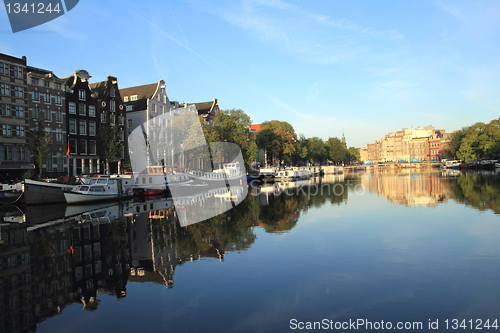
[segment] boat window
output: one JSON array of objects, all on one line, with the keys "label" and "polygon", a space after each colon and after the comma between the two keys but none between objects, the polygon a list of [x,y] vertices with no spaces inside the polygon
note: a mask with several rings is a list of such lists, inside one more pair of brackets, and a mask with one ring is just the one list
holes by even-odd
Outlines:
[{"label": "boat window", "polygon": [[150,167],[149,169],[148,167],[148,171],[151,175],[153,173],[153,169]]},{"label": "boat window", "polygon": [[97,179],[97,184],[107,184],[107,179],[99,179],[98,181]]},{"label": "boat window", "polygon": [[152,182],[152,177],[149,177],[149,183],[152,184],[153,180]]},{"label": "boat window", "polygon": [[88,191],[89,187],[90,186],[80,186],[79,191]]},{"label": "boat window", "polygon": [[142,177],[142,184],[145,184],[146,182],[146,178],[144,177]]},{"label": "boat window", "polygon": [[135,180],[135,184],[139,184],[139,178],[136,178]]},{"label": "boat window", "polygon": [[94,184],[98,181],[95,179],[90,179],[88,183],[90,185]]},{"label": "boat window", "polygon": [[113,180],[109,180],[108,182],[108,186],[110,184],[115,184],[115,181]]},{"label": "boat window", "polygon": [[104,186],[95,186],[90,188],[90,192],[105,192],[105,190]]}]

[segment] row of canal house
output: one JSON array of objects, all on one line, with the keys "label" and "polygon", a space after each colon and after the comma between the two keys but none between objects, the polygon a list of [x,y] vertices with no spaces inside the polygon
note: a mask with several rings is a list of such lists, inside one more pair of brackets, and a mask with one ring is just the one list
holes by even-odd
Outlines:
[{"label": "row of canal house", "polygon": [[206,125],[211,125],[219,108],[217,98],[210,102],[189,104],[170,101],[166,92],[165,82],[161,80],[156,83],[119,90],[117,78],[109,75],[104,81],[90,83],[91,75],[85,70],[77,70],[71,76],[60,78],[49,70],[28,66],[26,57],[18,58],[0,53],[0,183],[22,178],[34,172],[35,166],[30,152],[29,131],[40,120],[51,137],[51,150],[41,172],[45,177],[70,176],[101,173],[106,171],[105,161],[99,141],[99,131],[111,124],[119,127],[119,140],[124,142],[124,147],[116,160],[110,161],[108,173],[121,172],[120,164],[129,160],[128,153],[128,136],[134,128],[146,121],[179,107],[189,107],[203,117]]}]

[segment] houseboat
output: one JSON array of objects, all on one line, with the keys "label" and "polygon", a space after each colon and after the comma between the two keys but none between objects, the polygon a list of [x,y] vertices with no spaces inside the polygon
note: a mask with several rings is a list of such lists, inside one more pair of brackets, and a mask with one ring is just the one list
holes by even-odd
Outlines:
[{"label": "houseboat", "polygon": [[460,169],[461,167],[462,162],[459,160],[447,160],[446,162],[445,160],[444,168],[449,169]]},{"label": "houseboat", "polygon": [[188,177],[199,182],[222,182],[234,180],[241,180],[245,175],[241,168],[239,162],[229,163],[223,164],[223,168],[214,170],[212,172],[198,171],[191,171],[188,173]]},{"label": "houseboat", "polygon": [[66,202],[64,195],[64,191],[68,191],[72,189],[77,184],[68,184],[52,182],[42,181],[37,181],[29,179],[24,179],[24,197],[25,203],[29,205],[33,204],[56,203],[62,203]]},{"label": "houseboat", "polygon": [[134,174],[134,183],[136,186],[133,193],[147,196],[152,195],[158,195],[162,194],[167,190],[171,190],[173,187],[192,182],[185,173],[165,173],[163,166],[152,166],[148,167],[140,173]]}]

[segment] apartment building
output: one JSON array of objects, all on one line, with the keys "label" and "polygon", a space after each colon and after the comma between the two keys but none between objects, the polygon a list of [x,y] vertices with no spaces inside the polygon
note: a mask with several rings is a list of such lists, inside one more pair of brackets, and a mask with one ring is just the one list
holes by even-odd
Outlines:
[{"label": "apartment building", "polygon": [[51,134],[51,150],[42,169],[43,176],[52,177],[67,175],[68,170],[67,147],[66,114],[65,92],[64,89],[65,80],[57,77],[53,72],[48,70],[27,66],[28,96],[27,95],[30,124],[36,125],[40,119],[46,131]]},{"label": "apartment building", "polygon": [[22,179],[26,172],[33,172],[34,166],[30,159],[28,134],[29,128],[29,116],[27,110],[27,85],[26,68],[27,62],[26,57],[18,58],[3,54],[0,54],[0,124],[1,128],[0,135],[0,182],[7,182],[16,179]]}]

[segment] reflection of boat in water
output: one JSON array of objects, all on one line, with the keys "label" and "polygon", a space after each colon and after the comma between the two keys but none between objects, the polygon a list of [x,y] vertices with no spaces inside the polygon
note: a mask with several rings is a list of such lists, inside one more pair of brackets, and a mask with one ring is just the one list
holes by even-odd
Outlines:
[{"label": "reflection of boat in water", "polygon": [[89,177],[84,180],[85,184],[76,186],[69,192],[64,192],[64,196],[68,204],[80,203],[96,201],[114,200],[132,195],[132,186],[124,186],[122,178],[114,177]]}]

